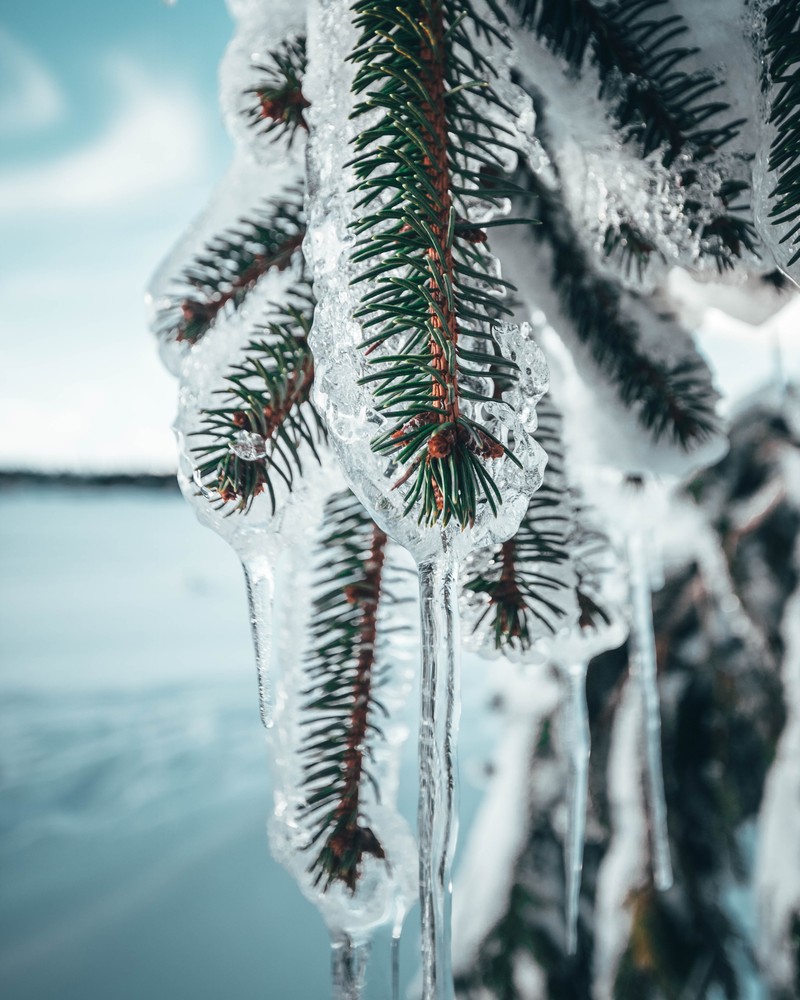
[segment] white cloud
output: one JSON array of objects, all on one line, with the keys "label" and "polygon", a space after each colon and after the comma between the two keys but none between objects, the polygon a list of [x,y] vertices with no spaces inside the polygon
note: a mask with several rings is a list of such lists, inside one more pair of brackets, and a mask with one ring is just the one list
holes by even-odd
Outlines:
[{"label": "white cloud", "polygon": [[0,70],[5,93],[0,95],[0,133],[17,133],[34,131],[50,124],[57,119],[64,109],[64,98],[54,79],[32,52],[0,26]]},{"label": "white cloud", "polygon": [[148,79],[143,70],[127,60],[116,58],[105,68],[112,87],[120,93],[120,107],[106,132],[89,145],[39,166],[0,173],[0,214],[21,216],[50,211],[100,209],[127,204],[193,180],[201,174],[206,156],[206,137],[202,108],[189,92],[172,84]]}]

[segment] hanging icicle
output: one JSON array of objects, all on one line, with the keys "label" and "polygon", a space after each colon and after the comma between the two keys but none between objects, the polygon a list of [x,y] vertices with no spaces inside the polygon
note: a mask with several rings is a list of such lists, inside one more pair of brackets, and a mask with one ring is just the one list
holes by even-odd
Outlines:
[{"label": "hanging icicle", "polygon": [[628,545],[631,615],[631,669],[639,684],[643,708],[643,720],[645,751],[644,760],[649,816],[650,820],[654,883],[659,890],[668,890],[673,884],[661,751],[660,701],[658,692],[656,651],[652,612],[650,577],[647,563],[644,538],[637,529],[629,535]]},{"label": "hanging icicle", "polygon": [[271,565],[266,559],[251,558],[243,558],[242,563],[245,575],[251,632],[256,658],[259,707],[262,724],[268,729],[273,725],[273,702],[272,685],[269,672],[272,649],[272,642],[274,590],[274,577]]}]

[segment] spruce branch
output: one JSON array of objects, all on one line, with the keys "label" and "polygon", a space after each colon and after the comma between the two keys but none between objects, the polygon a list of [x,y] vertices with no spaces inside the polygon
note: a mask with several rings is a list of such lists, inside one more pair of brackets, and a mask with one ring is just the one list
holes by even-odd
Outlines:
[{"label": "spruce branch", "polygon": [[[730,108],[726,102],[711,98],[724,84],[710,70],[689,70],[685,63],[701,50],[682,41],[689,28],[679,14],[657,12],[668,0],[620,0],[614,3],[597,4],[592,0],[509,0],[525,27],[558,56],[564,58],[571,72],[580,74],[588,62],[597,68],[600,78],[599,97],[607,101],[624,142],[633,142],[643,159],[657,153],[665,166],[676,171],[675,184],[686,193],[683,210],[691,231],[698,236],[701,255],[713,257],[720,272],[730,269],[745,252],[757,253],[757,234],[748,217],[750,206],[739,199],[749,186],[746,182],[725,176],[698,202],[691,191],[698,182],[700,164],[716,154],[737,135],[745,119],[719,123],[719,116]],[[623,251],[623,265],[643,271],[655,249],[646,237],[638,238],[634,219],[608,229],[605,242],[608,252]],[[709,194],[715,202],[708,206]]]},{"label": "spruce branch", "polygon": [[[551,261],[551,282],[565,314],[572,322],[579,340],[586,345],[594,361],[614,385],[621,400],[627,407],[635,407],[638,421],[656,441],[666,437],[687,449],[711,436],[717,426],[714,410],[715,396],[709,385],[706,369],[699,360],[685,360],[671,364],[654,359],[641,349],[639,327],[635,318],[626,311],[624,292],[616,283],[594,271],[587,251],[581,248],[578,236],[558,192],[545,185],[538,175],[526,170],[525,182],[535,201],[533,208],[542,224],[530,230],[530,238],[549,247]],[[646,302],[631,293],[625,293],[634,301]],[[662,314],[653,319],[665,319]]]},{"label": "spruce branch", "polygon": [[362,816],[362,790],[368,781],[378,790],[369,768],[376,743],[384,737],[375,718],[386,713],[376,693],[384,677],[378,663],[380,606],[394,599],[385,577],[386,537],[349,490],[332,496],[326,506],[317,570],[317,594],[313,607],[310,643],[306,666],[310,682],[302,708],[305,815],[313,821],[314,833],[308,849],[316,853],[308,869],[325,891],[337,880],[355,892],[363,860],[367,855],[384,860],[385,850]]},{"label": "spruce branch", "polygon": [[262,134],[279,138],[286,137],[287,146],[291,147],[298,130],[308,131],[305,112],[309,105],[302,91],[302,84],[306,69],[306,41],[304,35],[285,39],[278,48],[271,52],[261,61],[254,61],[253,65],[259,76],[259,83],[244,92],[249,102],[244,112],[249,124]]},{"label": "spruce branch", "polygon": [[770,107],[769,122],[776,126],[777,132],[771,144],[768,165],[770,171],[778,174],[778,180],[769,197],[775,200],[768,215],[775,225],[791,224],[791,228],[781,239],[782,243],[790,241],[797,248],[787,266],[795,264],[800,258],[800,4],[795,0],[776,0],[766,12],[766,55],[768,80],[777,90]]},{"label": "spruce branch", "polygon": [[561,416],[546,394],[537,405],[538,429],[535,437],[548,454],[548,460],[542,484],[532,498],[518,530],[512,538],[479,557],[465,575],[464,588],[467,592],[486,596],[487,606],[475,624],[476,631],[488,616],[495,648],[528,650],[537,636],[554,634],[563,623],[567,613],[565,597],[575,583],[567,569],[570,565],[571,509],[565,480]]},{"label": "spruce branch", "polygon": [[552,51],[566,60],[573,71],[580,72],[588,59],[600,73],[600,97],[609,100],[625,141],[635,140],[644,156],[661,149],[667,166],[682,152],[688,152],[693,160],[703,160],[736,137],[745,119],[713,124],[711,120],[730,108],[726,102],[712,98],[722,85],[710,70],[687,70],[686,62],[701,50],[684,42],[688,28],[681,15],[666,11],[659,17],[656,10],[666,8],[668,0],[619,0],[599,5],[592,0],[507,0],[525,25]]},{"label": "spruce branch", "polygon": [[240,220],[238,226],[210,240],[203,250],[185,270],[176,283],[176,292],[171,298],[169,306],[162,311],[159,321],[159,334],[166,339],[196,343],[210,330],[220,316],[237,310],[260,278],[268,271],[284,271],[300,252],[305,230],[302,189],[289,189],[282,197],[271,200],[249,220]]},{"label": "spruce branch", "polygon": [[363,96],[353,117],[378,113],[355,141],[354,165],[363,216],[354,223],[357,241],[353,259],[366,267],[356,280],[372,282],[358,315],[367,333],[363,346],[374,371],[364,381],[373,385],[378,410],[391,420],[391,427],[373,440],[374,451],[393,456],[405,469],[396,486],[411,482],[404,497],[406,513],[417,507],[419,522],[471,524],[482,501],[495,511],[502,498],[486,463],[510,453],[482,425],[464,412],[464,401],[491,400],[498,370],[512,371],[515,366],[499,354],[491,329],[492,321],[509,312],[498,299],[506,287],[494,272],[484,230],[470,221],[468,201],[478,199],[500,208],[500,194],[484,184],[476,163],[500,167],[506,129],[492,123],[492,112],[500,109],[509,113],[490,84],[495,71],[475,46],[475,34],[498,35],[495,29],[477,15],[468,0],[419,0],[403,5],[389,5],[369,0],[354,3],[355,22],[361,37],[351,57],[357,66],[353,92]]},{"label": "spruce branch", "polygon": [[313,317],[313,302],[308,285],[295,292],[286,306],[274,306],[259,338],[251,341],[246,350],[244,360],[230,369],[218,394],[222,397],[222,405],[204,411],[201,427],[195,434],[198,440],[193,449],[202,485],[217,494],[223,504],[235,503],[235,510],[248,511],[257,496],[266,490],[274,513],[276,506],[275,481],[279,480],[291,491],[296,477],[303,472],[301,447],[307,445],[313,457],[319,460],[318,445],[326,439],[325,430],[309,398],[315,368],[307,339]]}]

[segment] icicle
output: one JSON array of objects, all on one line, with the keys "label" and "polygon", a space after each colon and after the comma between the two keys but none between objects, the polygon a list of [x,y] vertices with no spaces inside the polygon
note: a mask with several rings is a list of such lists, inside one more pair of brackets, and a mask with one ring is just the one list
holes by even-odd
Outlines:
[{"label": "icicle", "polygon": [[272,687],[269,672],[272,648],[273,612],[274,594],[275,590],[274,577],[270,564],[263,560],[254,560],[242,559],[246,583],[250,623],[256,661],[260,715],[263,724],[268,730],[273,724],[273,702]]},{"label": "icicle", "polygon": [[401,914],[392,931],[391,948],[391,996],[392,1000],[400,1000],[400,947],[403,925],[403,918],[404,914]]},{"label": "icicle", "polygon": [[346,934],[333,934],[331,938],[331,945],[333,1000],[360,1000],[365,980],[366,969],[370,948],[369,942],[355,939]]},{"label": "icicle", "polygon": [[673,882],[667,822],[667,812],[662,769],[660,707],[657,680],[657,664],[652,612],[650,581],[645,551],[645,542],[641,532],[635,531],[629,536],[628,547],[632,619],[631,628],[631,665],[639,684],[643,708],[645,751],[645,770],[652,842],[654,882],[659,891],[669,889]]},{"label": "icicle", "polygon": [[422,933],[422,1000],[450,1000],[454,997],[450,935],[452,895],[451,866],[457,827],[456,801],[457,797],[456,746],[460,706],[460,674],[457,561],[446,547],[442,553],[420,565],[422,656],[419,762],[420,774],[419,837],[420,891]]},{"label": "icicle", "polygon": [[566,713],[569,765],[568,815],[565,842],[565,867],[567,882],[566,938],[568,955],[575,955],[577,948],[577,931],[586,823],[586,815],[588,791],[588,772],[590,753],[590,733],[585,691],[587,662],[574,663],[566,672],[568,688]]}]

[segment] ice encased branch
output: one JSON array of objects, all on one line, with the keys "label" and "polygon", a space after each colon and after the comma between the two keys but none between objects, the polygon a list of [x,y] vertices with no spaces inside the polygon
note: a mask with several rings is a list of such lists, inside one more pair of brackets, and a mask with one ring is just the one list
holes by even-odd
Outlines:
[{"label": "ice encased branch", "polygon": [[[351,487],[383,528],[422,560],[439,546],[439,533],[419,528],[413,516],[405,516],[402,490],[392,488],[403,471],[391,457],[374,453],[372,441],[392,424],[379,410],[374,395],[361,379],[373,372],[362,347],[366,334],[356,315],[375,284],[373,280],[352,284],[367,268],[351,260],[355,238],[350,225],[365,211],[357,207],[351,145],[368,121],[351,119],[354,68],[347,58],[358,40],[347,2],[331,0],[313,6],[308,38],[309,62],[306,90],[310,100],[306,255],[314,274],[314,286],[318,304],[311,341],[316,360],[315,401],[329,428],[333,445]],[[498,438],[511,441],[519,466],[505,456],[487,463],[504,500],[499,518],[494,518],[485,504],[479,514],[468,544],[502,539],[513,532],[534,489],[540,484],[544,456],[517,415],[524,399],[531,405],[546,388],[546,367],[540,352],[525,331],[504,330],[502,348],[520,367],[522,373],[515,391],[504,395],[503,403],[464,404],[468,413],[487,423]]]}]

